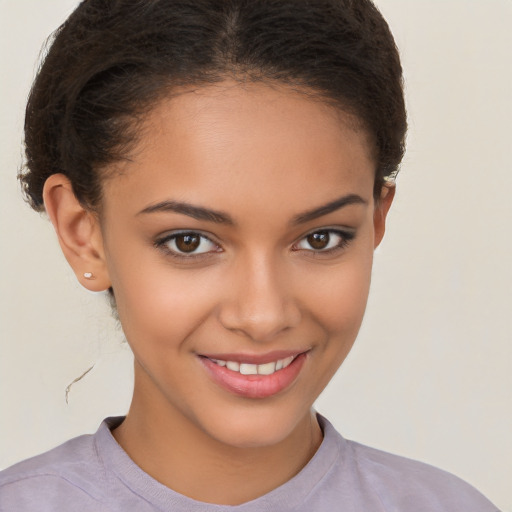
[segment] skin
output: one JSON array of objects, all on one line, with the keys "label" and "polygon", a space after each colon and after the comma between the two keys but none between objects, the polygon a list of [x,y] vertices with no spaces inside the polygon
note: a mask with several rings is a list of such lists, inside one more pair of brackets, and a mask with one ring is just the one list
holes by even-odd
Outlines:
[{"label": "skin", "polygon": [[[362,320],[369,289],[373,252],[383,237],[386,217],[395,189],[385,188],[377,204],[373,197],[375,166],[367,136],[354,119],[317,100],[286,88],[259,84],[228,83],[187,91],[161,102],[148,116],[141,138],[129,161],[118,164],[116,173],[105,181],[100,216],[80,207],[65,176],[55,174],[45,183],[45,204],[65,254],[83,285],[92,290],[114,289],[121,324],[135,357],[135,386],[132,405],[125,421],[114,432],[114,437],[140,467],[162,483],[199,501],[233,505],[249,501],[283,484],[301,470],[320,445],[323,436],[311,406],[351,350]],[[303,366],[291,384],[271,397],[253,398],[234,394],[213,381],[200,358],[206,354],[238,354],[258,356],[281,350],[306,353]],[[231,218],[232,224],[199,219],[171,210],[144,211],[164,201],[178,201],[223,212]],[[206,236],[198,256],[172,256],[173,242],[157,244],[177,230],[194,231]],[[346,196],[357,196],[357,201],[299,224],[296,217]],[[307,235],[330,228],[348,233],[347,239],[330,231],[330,245],[342,245],[326,252],[311,247]],[[84,279],[83,272],[93,272],[94,280]]]}]

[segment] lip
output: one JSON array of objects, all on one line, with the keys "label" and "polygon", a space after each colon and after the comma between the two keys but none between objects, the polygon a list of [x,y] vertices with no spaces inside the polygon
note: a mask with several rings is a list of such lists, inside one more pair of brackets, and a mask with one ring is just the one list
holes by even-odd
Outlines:
[{"label": "lip", "polygon": [[[198,357],[212,380],[226,390],[236,395],[247,398],[268,398],[285,390],[296,380],[307,358],[307,352],[287,351],[280,351],[262,355],[218,354]],[[219,359],[251,364],[264,364],[279,359],[283,359],[290,356],[295,356],[294,360],[285,368],[277,371],[271,375],[243,375],[238,372],[232,371],[215,363],[210,359]]]}]

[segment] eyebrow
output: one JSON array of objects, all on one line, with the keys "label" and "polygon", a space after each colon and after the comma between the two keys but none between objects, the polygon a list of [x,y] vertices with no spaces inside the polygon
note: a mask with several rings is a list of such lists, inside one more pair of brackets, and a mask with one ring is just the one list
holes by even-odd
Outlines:
[{"label": "eyebrow", "polygon": [[199,220],[203,220],[219,224],[223,224],[234,225],[235,223],[229,214],[223,212],[189,204],[190,203],[167,200],[151,205],[140,211],[137,215],[159,212],[172,212],[186,215]]},{"label": "eyebrow", "polygon": [[325,205],[318,207],[303,213],[299,214],[293,218],[291,224],[296,225],[306,223],[350,205],[357,204],[367,204],[367,201],[358,195],[354,194],[348,194],[350,195],[343,196],[330,202]]},{"label": "eyebrow", "polygon": [[[207,208],[192,205],[188,203],[170,200],[166,200],[147,207],[140,211],[137,215],[142,214],[148,214],[160,212],[171,212],[185,215],[199,220],[203,220],[219,224],[235,225],[235,223],[230,215],[224,212]],[[358,195],[354,194],[350,194],[334,200],[324,205],[302,213],[297,215],[292,219],[291,224],[296,225],[302,224],[316,219],[350,205],[357,204],[367,204],[367,201]]]}]

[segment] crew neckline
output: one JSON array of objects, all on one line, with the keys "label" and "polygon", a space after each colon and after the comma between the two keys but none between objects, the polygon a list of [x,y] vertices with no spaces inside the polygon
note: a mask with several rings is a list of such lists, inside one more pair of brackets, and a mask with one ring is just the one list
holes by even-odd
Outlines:
[{"label": "crew neckline", "polygon": [[313,456],[300,472],[287,482],[266,494],[251,501],[238,505],[219,505],[198,501],[181,494],[162,484],[145,472],[134,462],[113,437],[111,431],[122,423],[125,417],[112,417],[104,420],[95,435],[96,449],[106,470],[112,473],[128,488],[143,499],[159,509],[177,512],[274,512],[278,510],[282,512],[290,511],[300,505],[325,476],[337,460],[343,439],[336,431],[329,421],[319,414],[316,414],[324,435],[321,445]]}]

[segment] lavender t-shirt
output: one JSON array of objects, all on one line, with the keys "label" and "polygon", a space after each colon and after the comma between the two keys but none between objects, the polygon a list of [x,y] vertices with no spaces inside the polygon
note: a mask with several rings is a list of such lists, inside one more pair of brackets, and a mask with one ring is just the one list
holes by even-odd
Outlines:
[{"label": "lavender t-shirt", "polygon": [[110,431],[121,422],[123,418],[109,418],[103,422],[95,434],[80,436],[46,453],[19,463],[0,473],[0,512],[9,512],[258,512],[497,512],[497,508],[476,490],[455,476],[421,463],[373,449],[344,439],[326,419],[319,417],[324,433],[324,439],[318,451],[301,472],[285,484],[258,499],[236,506],[214,505],[196,501],[177,493],[156,481],[136,465],[116,442]]}]

